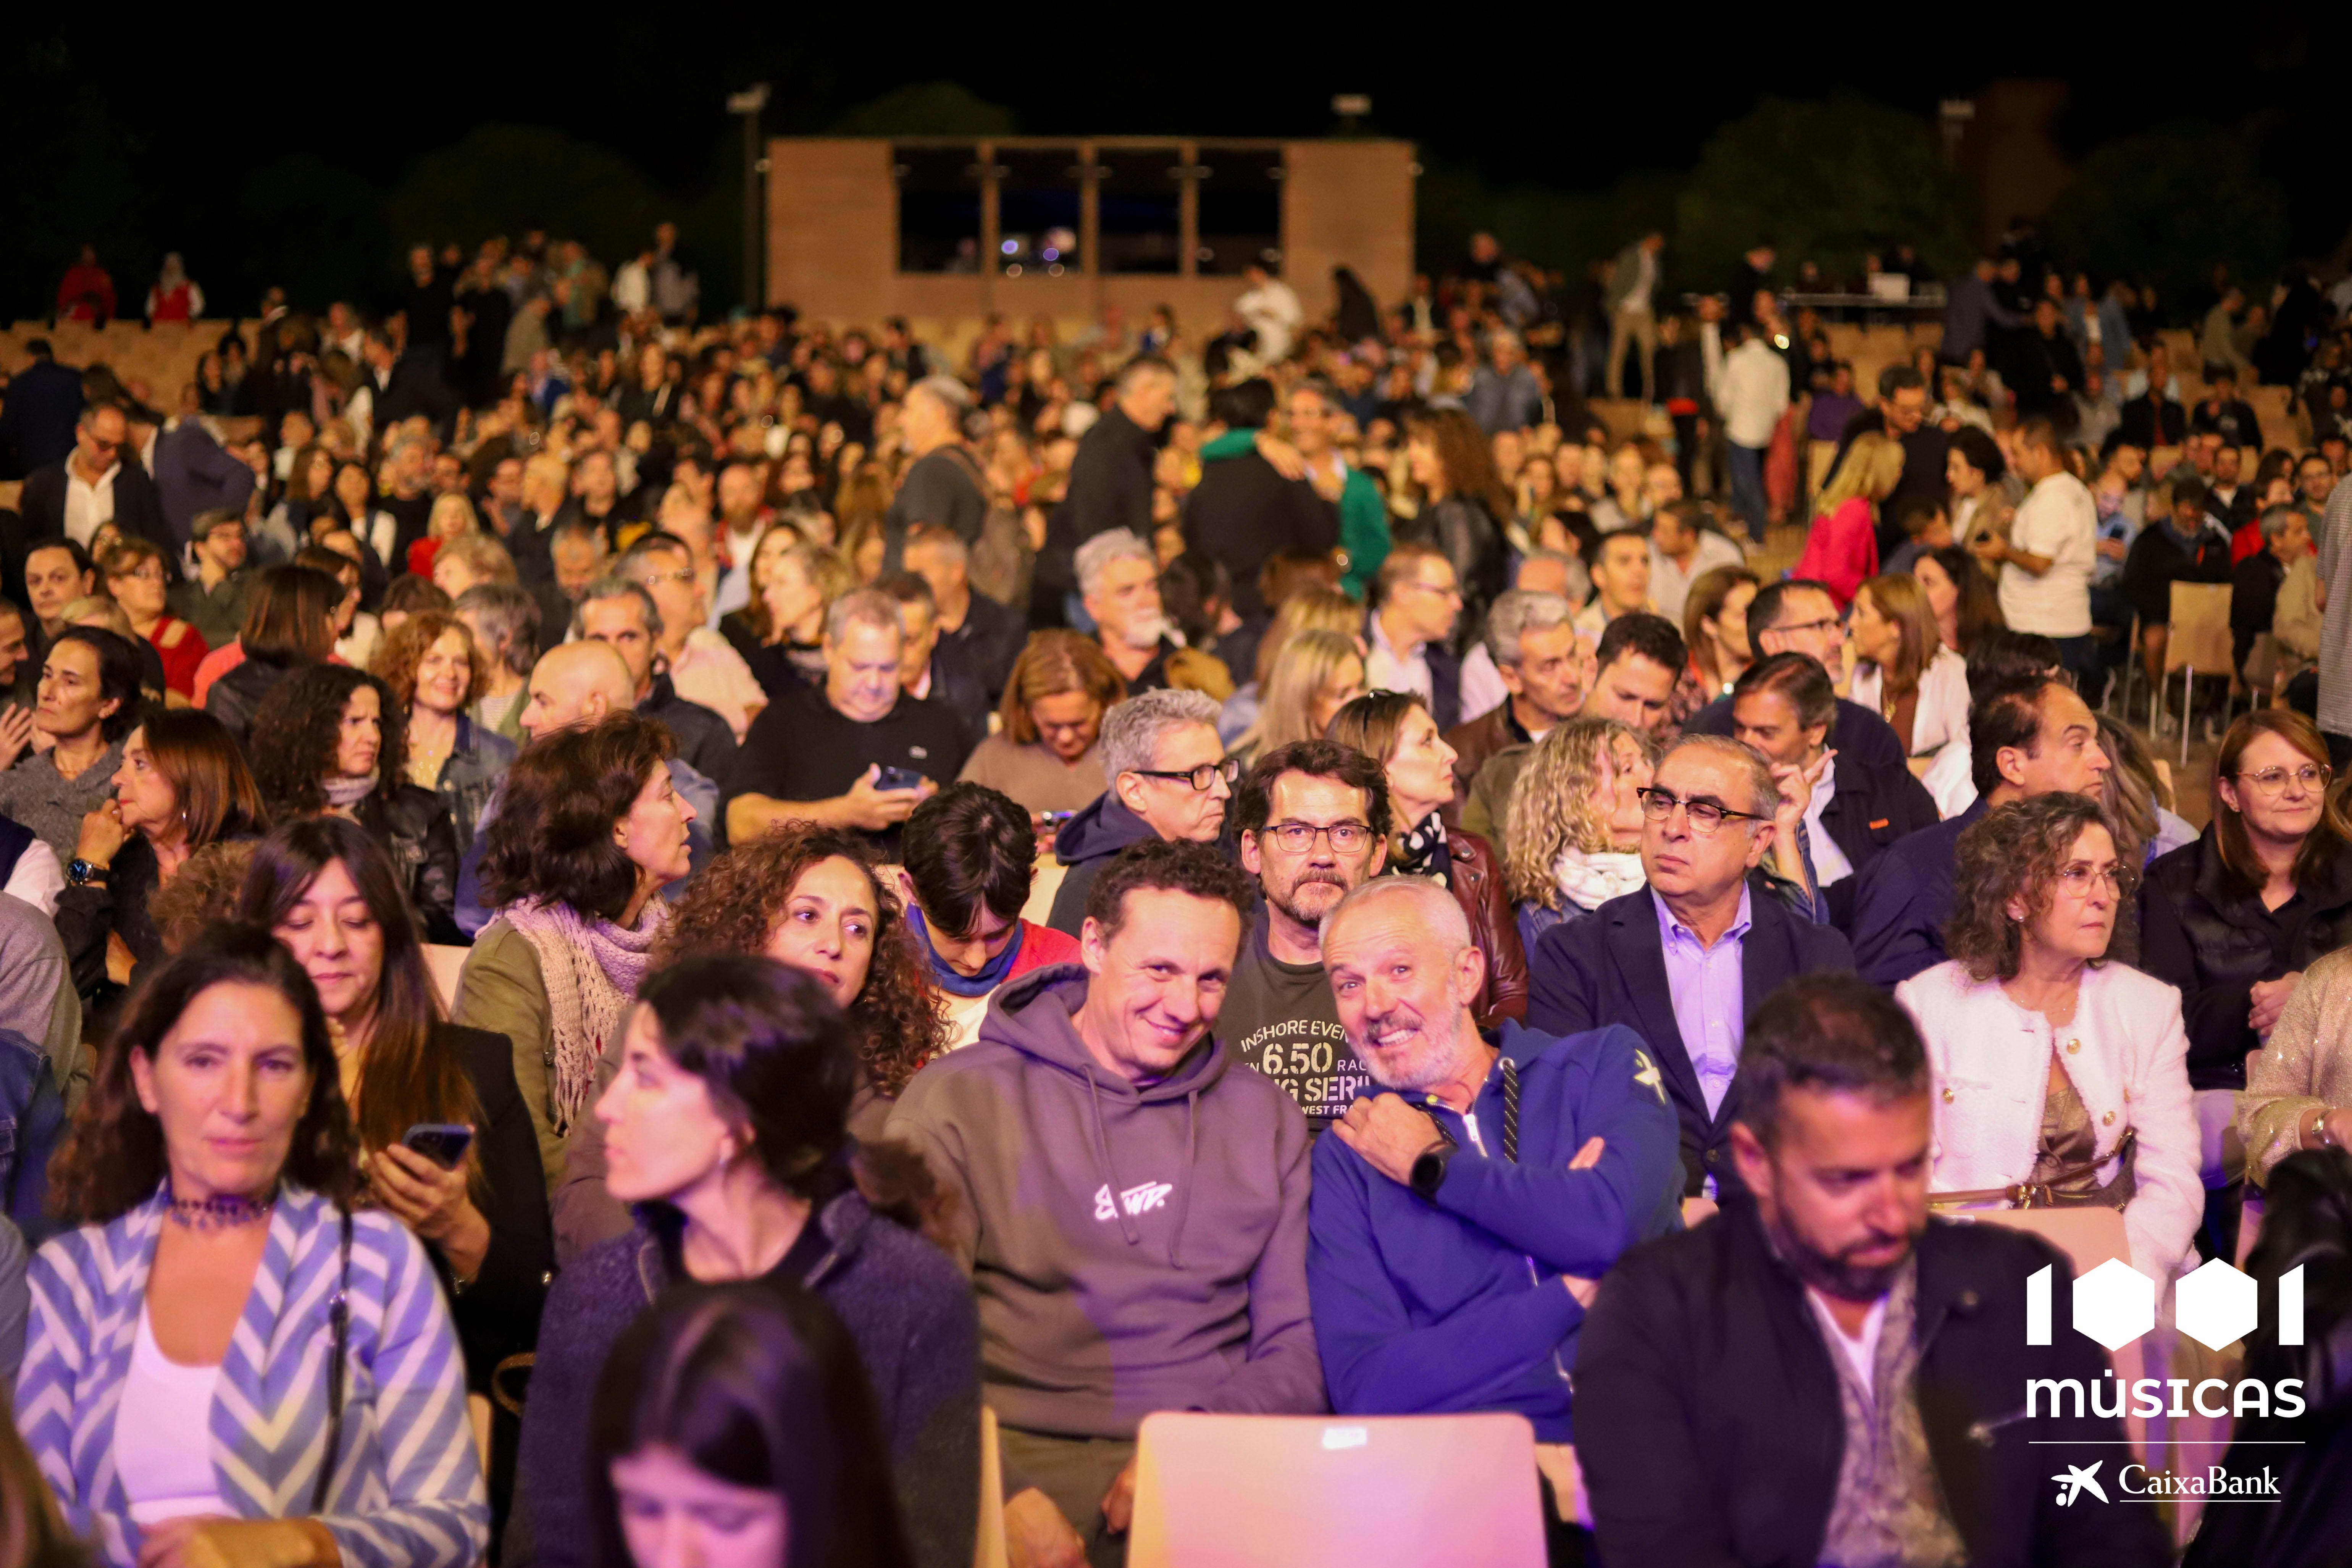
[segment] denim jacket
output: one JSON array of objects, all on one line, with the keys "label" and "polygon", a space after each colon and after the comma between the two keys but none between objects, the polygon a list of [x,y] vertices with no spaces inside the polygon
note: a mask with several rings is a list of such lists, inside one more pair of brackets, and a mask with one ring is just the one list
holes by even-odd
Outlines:
[{"label": "denim jacket", "polygon": [[457,718],[457,733],[451,752],[445,761],[436,780],[436,791],[448,809],[460,848],[471,843],[492,795],[518,752],[514,742],[476,723],[462,711]]}]

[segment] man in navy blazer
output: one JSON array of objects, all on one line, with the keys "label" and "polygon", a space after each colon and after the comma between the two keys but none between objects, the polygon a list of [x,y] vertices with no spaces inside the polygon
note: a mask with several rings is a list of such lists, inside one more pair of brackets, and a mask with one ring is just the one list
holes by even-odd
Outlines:
[{"label": "man in navy blazer", "polygon": [[1748,1019],[1778,985],[1798,973],[1853,970],[1853,953],[1843,934],[1794,915],[1754,872],[1771,847],[1779,793],[1763,757],[1740,742],[1716,736],[1685,736],[1667,750],[1644,792],[1641,853],[1649,885],[1549,931],[1532,953],[1528,1028],[1561,1037],[1619,1022],[1633,1026],[1653,1049],[1680,1124],[1685,1196],[1716,1195],[1717,1188],[1738,1188],[1728,1134],[1738,1109],[1729,1092]]},{"label": "man in navy blazer", "polygon": [[104,488],[110,500],[111,517],[126,535],[151,540],[165,552],[167,574],[176,581],[180,552],[164,521],[156,486],[140,461],[123,409],[113,404],[99,404],[86,410],[76,426],[76,447],[63,461],[34,472],[25,481],[19,500],[27,542],[67,535],[73,480]]},{"label": "man in navy blazer", "polygon": [[253,470],[247,463],[229,452],[192,416],[167,430],[152,424],[154,416],[134,416],[131,420],[133,446],[142,445],[151,430],[153,435],[152,476],[163,519],[174,542],[171,553],[176,564],[190,538],[194,517],[202,511],[222,508],[243,515],[257,483]]}]

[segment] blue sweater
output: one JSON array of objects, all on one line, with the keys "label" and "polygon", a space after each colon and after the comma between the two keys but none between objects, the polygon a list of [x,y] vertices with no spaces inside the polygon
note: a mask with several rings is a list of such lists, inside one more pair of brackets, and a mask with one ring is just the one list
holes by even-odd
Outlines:
[{"label": "blue sweater", "polygon": [[[1570,1442],[1569,1373],[1584,1312],[1560,1277],[1599,1278],[1629,1246],[1678,1227],[1682,1179],[1677,1123],[1656,1065],[1635,1033],[1620,1025],[1557,1038],[1507,1023],[1498,1037],[1502,1054],[1517,1064],[1521,1087],[1518,1163],[1502,1158],[1503,1090],[1499,1062],[1474,1104],[1477,1140],[1453,1111],[1433,1102],[1424,1108],[1459,1143],[1433,1204],[1379,1173],[1335,1136],[1314,1146],[1307,1271],[1314,1326],[1334,1411],[1367,1415],[1510,1411],[1528,1416],[1540,1442]],[[1600,1163],[1586,1171],[1568,1169],[1579,1148],[1595,1135],[1606,1142]]]}]

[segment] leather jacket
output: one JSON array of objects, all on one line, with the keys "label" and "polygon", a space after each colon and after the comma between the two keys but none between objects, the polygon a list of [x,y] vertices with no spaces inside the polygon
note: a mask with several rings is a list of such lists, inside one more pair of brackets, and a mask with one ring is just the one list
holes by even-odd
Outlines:
[{"label": "leather jacket", "polygon": [[1503,1020],[1524,1021],[1528,997],[1528,973],[1526,955],[1496,855],[1486,838],[1450,829],[1446,836],[1451,889],[1466,915],[1473,942],[1486,955],[1487,973],[1475,1008],[1476,1021],[1483,1029],[1497,1026]]},{"label": "leather jacket", "polygon": [[354,809],[354,818],[383,843],[392,857],[410,900],[424,925],[425,941],[436,944],[466,945],[467,939],[456,923],[455,913],[460,855],[450,814],[438,795],[404,781],[387,796],[381,791],[364,797]]}]

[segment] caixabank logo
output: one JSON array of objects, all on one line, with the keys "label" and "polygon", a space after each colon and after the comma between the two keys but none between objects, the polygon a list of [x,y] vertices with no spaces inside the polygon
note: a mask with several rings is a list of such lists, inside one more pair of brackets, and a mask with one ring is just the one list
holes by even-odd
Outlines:
[{"label": "caixabank logo", "polygon": [[[2043,1378],[2028,1380],[2025,1415],[2186,1420],[2190,1417],[2300,1416],[2305,1411],[2302,1379],[2141,1377],[2127,1381],[2113,1370],[2095,1380]],[[2113,1353],[2131,1346],[2154,1331],[2158,1284],[2119,1259],[2110,1259],[2072,1281],[2073,1326]],[[2174,1288],[2174,1322],[2180,1333],[2217,1352],[2243,1339],[2259,1326],[2260,1291],[2253,1279],[2217,1258],[2179,1278]],[[2113,1473],[2116,1496],[2139,1498],[2196,1496],[2260,1501],[2279,1498],[2278,1479],[2268,1466],[2258,1473],[2231,1472],[2218,1464],[2200,1470],[2173,1471],[2127,1460]],[[2304,1271],[2300,1266],[2279,1278],[2274,1306],[2278,1343],[2294,1347],[2305,1343]],[[2027,1343],[2044,1346],[2053,1342],[2054,1266],[2045,1266],[2027,1279]],[[2109,1500],[2100,1476],[2104,1459],[2053,1474],[2062,1507],[2089,1498]]]}]

